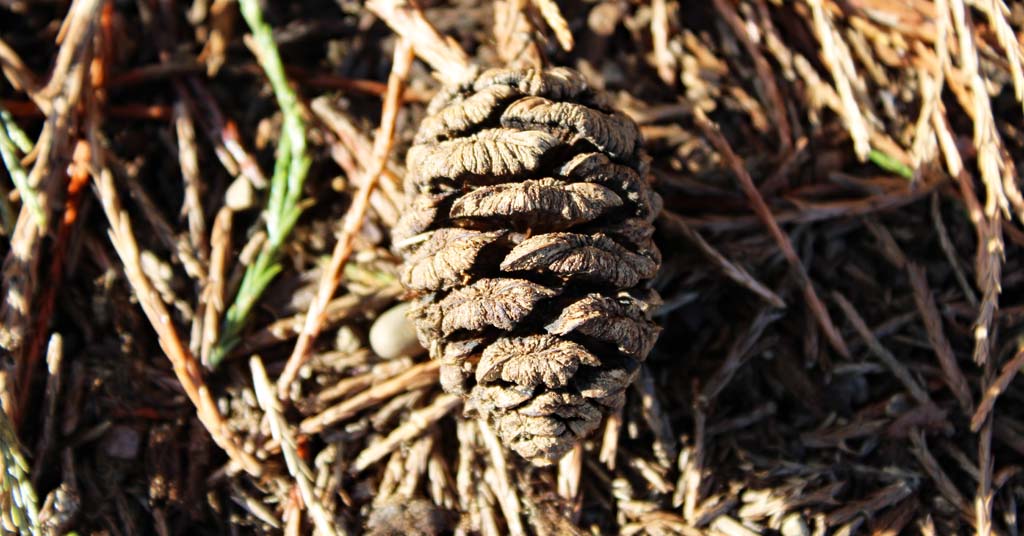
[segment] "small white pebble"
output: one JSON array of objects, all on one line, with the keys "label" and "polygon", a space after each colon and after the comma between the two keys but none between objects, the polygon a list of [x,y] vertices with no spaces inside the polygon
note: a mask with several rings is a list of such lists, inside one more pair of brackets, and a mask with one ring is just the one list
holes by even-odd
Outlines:
[{"label": "small white pebble", "polygon": [[425,351],[418,341],[415,328],[406,315],[411,304],[404,302],[391,308],[380,315],[371,327],[369,335],[371,349],[380,357],[384,359],[391,359],[401,356],[417,356]]},{"label": "small white pebble", "polygon": [[102,442],[103,448],[106,454],[111,457],[126,460],[132,460],[136,458],[139,452],[140,442],[139,433],[129,426],[119,425],[111,428],[105,435]]},{"label": "small white pebble", "polygon": [[810,536],[810,530],[806,523],[800,515],[796,513],[791,513],[784,518],[779,532],[784,536]]},{"label": "small white pebble", "polygon": [[253,206],[255,202],[255,198],[253,188],[249,181],[242,177],[237,177],[229,186],[225,194],[225,205],[232,210],[237,211],[247,210]]}]

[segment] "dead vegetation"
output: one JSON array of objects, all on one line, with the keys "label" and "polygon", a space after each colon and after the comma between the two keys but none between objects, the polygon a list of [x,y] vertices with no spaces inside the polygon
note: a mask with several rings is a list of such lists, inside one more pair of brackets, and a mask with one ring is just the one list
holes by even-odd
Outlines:
[{"label": "dead vegetation", "polygon": [[[1024,205],[1018,168],[1024,161],[1024,8],[994,0],[874,0],[578,2],[539,0],[419,5],[394,2],[116,1],[35,2],[0,0],[0,151],[6,172],[0,181],[2,398],[3,524],[9,530],[121,534],[240,533],[726,534],[1019,534],[1024,434],[1021,339]],[[399,250],[433,217],[429,187],[406,209],[404,185],[428,184],[466,162],[425,153],[418,182],[403,167],[413,142],[437,144],[476,116],[428,114],[427,103],[443,85],[468,80],[482,67],[546,64],[571,67],[610,97],[589,107],[622,110],[640,126],[655,191],[664,199],[654,237],[663,259],[653,285],[663,298],[653,317],[664,330],[617,410],[601,420],[598,430],[551,467],[535,468],[505,447],[493,427],[463,416],[462,400],[443,391],[444,368],[424,355],[370,349],[367,333],[376,319],[402,300]],[[522,186],[578,203],[575,220],[616,208],[613,200],[591,190],[572,190],[556,177]],[[516,194],[490,184],[492,198],[462,196],[459,214],[500,218],[511,214],[499,200]],[[550,103],[534,102],[515,111],[517,126],[549,121]],[[504,237],[481,229],[447,238],[471,250]],[[584,329],[590,310],[565,308],[564,329]],[[486,323],[463,303],[452,330]],[[426,269],[409,280],[446,284],[448,274]],[[602,153],[630,152],[629,139],[607,138]],[[466,98],[485,108],[503,97],[495,89]],[[528,143],[507,172],[538,158]],[[524,219],[551,223],[540,203]],[[566,130],[590,120],[585,112],[564,120]],[[528,381],[560,382],[556,369]]]}]

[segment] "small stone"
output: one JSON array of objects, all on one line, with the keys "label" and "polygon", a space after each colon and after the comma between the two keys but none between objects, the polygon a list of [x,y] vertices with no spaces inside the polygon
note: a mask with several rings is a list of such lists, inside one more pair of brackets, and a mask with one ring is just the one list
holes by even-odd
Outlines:
[{"label": "small stone", "polygon": [[102,444],[105,452],[109,457],[125,460],[132,460],[136,458],[138,454],[140,445],[140,438],[138,432],[129,426],[118,425],[111,428],[105,435]]},{"label": "small stone", "polygon": [[410,307],[408,302],[403,302],[386,311],[378,317],[371,327],[369,335],[371,349],[380,357],[384,359],[391,359],[401,356],[416,356],[426,351],[419,343],[413,323],[406,317]]},{"label": "small stone", "polygon": [[796,513],[791,513],[784,518],[780,527],[780,531],[783,536],[810,536],[810,531],[806,523],[800,515]]},{"label": "small stone", "polygon": [[225,194],[225,203],[227,207],[234,211],[242,211],[251,208],[255,202],[255,197],[253,187],[248,180],[243,177],[237,177],[229,186]]}]

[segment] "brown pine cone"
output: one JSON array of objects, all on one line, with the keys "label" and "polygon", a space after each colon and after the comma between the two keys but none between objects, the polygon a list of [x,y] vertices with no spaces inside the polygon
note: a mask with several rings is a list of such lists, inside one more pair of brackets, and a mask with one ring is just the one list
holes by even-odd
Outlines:
[{"label": "brown pine cone", "polygon": [[507,445],[537,465],[553,463],[599,425],[603,415],[622,406],[626,390],[661,331],[650,318],[659,296],[646,287],[659,268],[660,255],[652,240],[653,221],[661,205],[660,197],[650,188],[639,129],[631,119],[612,108],[607,95],[589,87],[577,71],[555,67],[547,70],[489,70],[464,85],[446,89],[432,102],[407,158],[407,209],[394,231],[394,241],[406,258],[401,281],[416,297],[410,314],[431,357],[442,361],[441,382],[445,390],[467,397],[467,413],[485,418]]}]

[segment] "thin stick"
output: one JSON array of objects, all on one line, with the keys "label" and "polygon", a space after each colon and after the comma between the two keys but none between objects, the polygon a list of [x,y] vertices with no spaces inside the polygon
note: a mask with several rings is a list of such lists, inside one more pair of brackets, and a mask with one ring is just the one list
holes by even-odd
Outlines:
[{"label": "thin stick", "polygon": [[234,211],[225,205],[218,212],[214,219],[209,242],[211,246],[210,250],[207,277],[200,292],[203,308],[203,315],[200,346],[200,359],[204,365],[208,364],[211,352],[219,337],[219,325],[220,314],[224,309],[226,279],[227,268],[231,244],[231,234]]},{"label": "thin stick", "polygon": [[971,420],[971,430],[977,433],[986,421],[1000,395],[1007,391],[1012,381],[1024,366],[1024,345],[1021,345],[1014,357],[1004,364],[995,380],[988,385],[983,396]]},{"label": "thin stick", "polygon": [[669,49],[669,26],[666,0],[653,0],[651,6],[650,25],[654,59],[658,75],[664,83],[670,87],[675,87],[677,83],[676,78],[676,60]]},{"label": "thin stick", "polygon": [[928,284],[925,269],[913,263],[908,263],[907,270],[913,291],[915,301],[924,323],[931,344],[945,376],[946,383],[953,392],[965,414],[970,415],[973,411],[973,402],[968,382],[956,361],[952,346],[947,338],[943,329],[942,320]]},{"label": "thin stick", "polygon": [[[683,490],[683,516],[688,522],[692,523],[696,520],[698,504],[702,498],[702,489],[704,480],[707,460],[705,459],[707,455],[706,416],[703,403],[699,395],[694,397],[692,405],[694,428],[692,449],[687,457],[680,453],[679,462],[686,462],[680,469],[680,479]],[[695,380],[693,384],[693,393],[702,392]]]},{"label": "thin stick", "polygon": [[984,218],[973,222],[979,232],[988,231],[984,237],[979,236],[976,276],[976,280],[982,291],[982,299],[974,329],[975,342],[974,357],[976,363],[983,364],[989,360],[991,347],[995,342],[991,340],[993,320],[1001,291],[1001,277],[1002,263],[1005,251],[1001,233],[1000,219],[1010,214],[1010,197],[1017,201],[1020,197],[1015,179],[1003,183],[1003,173],[1007,171],[1006,163],[1000,158],[1002,152],[1002,140],[995,126],[995,121],[980,69],[978,53],[975,45],[974,28],[970,15],[962,0],[952,0],[949,5],[958,40],[961,67],[970,84],[971,108],[966,110],[973,116],[973,141],[977,154],[977,163],[981,180],[986,190]]},{"label": "thin stick", "polygon": [[950,237],[947,229],[942,219],[940,203],[940,198],[937,193],[933,193],[931,203],[931,215],[939,240],[940,246],[948,262],[952,269],[957,282],[969,304],[974,307],[978,306],[979,302],[978,298],[973,288],[970,284],[965,274],[955,247]]},{"label": "thin stick", "polygon": [[746,288],[766,301],[776,308],[786,308],[786,304],[783,299],[743,268],[729,260],[710,244],[679,215],[670,211],[663,211],[659,217],[659,223],[670,231],[677,232],[690,241],[710,260],[721,269],[724,275],[738,284]]},{"label": "thin stick", "polygon": [[571,451],[558,462],[558,473],[557,486],[558,494],[562,497],[570,504],[575,504],[579,496],[581,478],[584,452],[581,443],[577,443]]},{"label": "thin stick", "polygon": [[398,111],[401,105],[401,96],[413,59],[412,49],[409,41],[403,38],[396,44],[391,73],[389,77],[388,90],[384,103],[380,130],[375,140],[373,165],[367,172],[367,176],[346,215],[341,233],[333,251],[330,263],[321,276],[316,296],[309,307],[303,328],[277,384],[278,396],[283,400],[288,399],[290,387],[307,357],[312,343],[319,334],[323,323],[327,305],[339,285],[345,265],[352,252],[354,240],[362,226],[371,196],[385,166],[392,146]]},{"label": "thin stick", "polygon": [[509,535],[522,535],[527,534],[522,524],[519,498],[515,488],[509,479],[509,471],[504,448],[491,428],[484,421],[477,421],[483,442],[491,458],[492,464],[484,469],[485,479],[495,494],[506,521]]},{"label": "thin stick", "polygon": [[425,17],[417,2],[401,0],[369,0],[366,4],[367,8],[383,20],[393,31],[409,41],[416,54],[432,67],[446,83],[456,83],[466,80],[471,72],[470,60],[464,50],[452,40],[443,38]]},{"label": "thin stick", "polygon": [[[182,342],[172,321],[172,317],[142,269],[140,255],[129,215],[122,207],[112,173],[105,163],[102,150],[92,150],[92,174],[101,204],[110,226],[108,235],[123,265],[125,275],[147,318],[157,334],[161,347],[172,364],[175,374],[187,396],[196,408],[197,416],[218,446],[245,471],[255,477],[261,476],[262,468],[257,460],[242,449],[221,414],[202,376],[201,367]],[[89,134],[90,148],[101,147],[96,122],[96,109],[89,110],[93,118]]]},{"label": "thin stick", "polygon": [[768,229],[796,274],[808,305],[830,344],[842,357],[849,358],[850,352],[834,324],[825,306],[821,301],[806,270],[800,260],[789,238],[782,231],[739,157],[735,153],[716,125],[709,120],[702,110],[697,107],[694,111],[696,122],[714,147],[720,152],[734,172],[737,180],[747,196],[752,208]]},{"label": "thin stick", "polygon": [[764,306],[743,333],[735,339],[730,347],[727,355],[713,375],[706,381],[698,399],[699,403],[706,409],[713,405],[718,396],[742,367],[754,346],[761,338],[765,329],[777,320],[782,317],[781,311]]},{"label": "thin stick", "polygon": [[394,451],[402,444],[415,439],[435,423],[461,405],[462,399],[456,395],[446,394],[440,394],[429,406],[414,411],[406,418],[404,423],[395,429],[385,439],[371,445],[358,455],[352,465],[352,472],[359,473]]},{"label": "thin stick", "polygon": [[269,422],[272,435],[280,445],[289,473],[294,479],[306,507],[319,533],[326,536],[337,534],[331,516],[320,502],[312,483],[312,473],[298,453],[296,440],[282,414],[279,400],[274,397],[272,385],[267,375],[262,362],[258,356],[253,356],[250,360],[250,367],[253,379],[255,392],[259,405],[264,411]]},{"label": "thin stick", "polygon": [[318,433],[328,426],[351,417],[360,411],[404,391],[408,391],[435,384],[438,380],[440,362],[432,360],[420,364],[391,379],[382,382],[366,390],[331,407],[319,414],[303,420],[300,426],[300,432],[307,434],[313,434]]},{"label": "thin stick", "polygon": [[206,223],[201,200],[202,179],[200,173],[193,122],[187,106],[180,100],[174,107],[174,120],[177,137],[179,161],[185,189],[182,211],[188,217],[188,228],[191,245],[201,260],[206,260],[209,255],[209,245],[206,238]]},{"label": "thin stick", "polygon": [[890,369],[893,374],[904,386],[910,394],[921,405],[934,405],[927,392],[912,375],[907,367],[886,348],[882,344],[870,329],[852,304],[846,297],[834,290],[833,298],[843,311],[852,325],[874,354]]},{"label": "thin stick", "polygon": [[[70,239],[71,230],[77,220],[82,194],[89,181],[88,165],[89,153],[87,144],[80,142],[75,149],[70,170],[63,216],[58,227],[56,240],[53,247],[53,258],[50,265],[49,278],[36,314],[32,335],[23,361],[19,363],[20,372],[18,376],[19,384],[22,388],[18,390],[18,408],[26,409],[37,361],[41,355],[56,301],[57,294],[62,282],[64,265]],[[19,419],[24,417],[24,411],[18,410]]]},{"label": "thin stick", "polygon": [[[982,426],[977,435],[978,441],[978,459],[979,479],[975,499],[975,513],[977,536],[990,536],[992,532],[992,514],[994,498],[994,493],[992,489],[994,465],[994,459],[992,451],[992,440],[994,415],[990,411],[983,421]],[[991,380],[991,371],[993,367],[991,363],[986,363],[985,382]]]},{"label": "thin stick", "polygon": [[752,59],[756,72],[762,83],[769,104],[768,108],[779,132],[780,151],[784,154],[789,153],[793,147],[792,131],[787,114],[787,110],[771,65],[767,61],[761,51],[751,39],[743,21],[737,13],[733,3],[725,0],[714,0],[714,5]]},{"label": "thin stick", "polygon": [[[46,88],[25,88],[46,116],[46,120],[35,145],[36,160],[27,178],[27,183],[41,190],[44,213],[49,210],[48,201],[56,194],[65,171],[57,164],[71,152],[69,145],[71,133],[75,130],[75,111],[84,93],[85,73],[91,46],[95,20],[99,11],[97,0],[82,0],[74,3],[63,23],[70,29],[59,50],[53,73]],[[9,241],[9,249],[3,263],[3,285],[0,291],[5,297],[0,307],[0,344],[18,361],[24,361],[25,339],[36,317],[31,308],[39,290],[39,267],[41,263],[43,238],[50,229],[39,227],[27,206],[23,206]],[[16,424],[20,420],[24,408],[9,408]],[[10,65],[8,55],[0,46],[0,64]],[[8,389],[28,389],[27,385],[8,385]]]},{"label": "thin stick", "polygon": [[807,0],[812,12],[814,25],[821,47],[821,55],[832,76],[842,104],[840,112],[853,140],[855,152],[862,161],[867,159],[871,149],[868,125],[854,95],[853,88],[843,66],[852,62],[848,51],[837,46],[835,31],[822,5],[822,0]]},{"label": "thin stick", "polygon": [[574,39],[568,24],[555,0],[530,0],[540,13],[545,22],[555,34],[557,41],[563,50],[569,52],[573,50],[574,46]]}]

